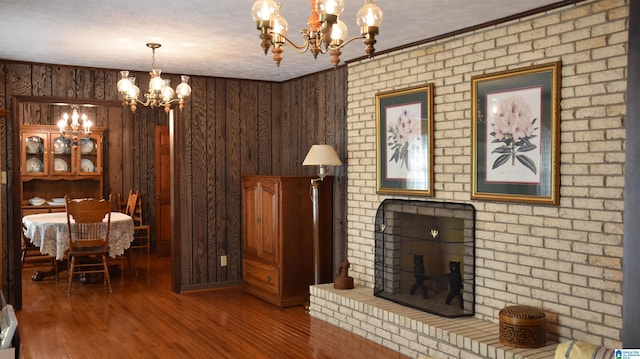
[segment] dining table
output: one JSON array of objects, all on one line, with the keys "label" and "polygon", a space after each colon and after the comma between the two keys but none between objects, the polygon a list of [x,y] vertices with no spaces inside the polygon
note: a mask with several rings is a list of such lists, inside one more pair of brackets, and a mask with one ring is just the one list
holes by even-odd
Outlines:
[{"label": "dining table", "polygon": [[[66,212],[56,212],[54,213],[48,213],[27,215],[22,218],[24,233],[25,237],[29,239],[32,244],[39,248],[41,253],[55,258],[58,271],[66,270],[65,255],[69,248],[69,233],[67,223],[67,216]],[[132,217],[120,212],[111,212],[111,218],[109,230],[109,256],[113,258],[124,254],[125,250],[129,248],[134,238],[134,223]],[[38,271],[32,276],[32,280],[39,281],[48,276],[55,275],[56,271],[54,267],[48,271]],[[74,224],[73,218],[71,223]],[[106,216],[104,220],[106,222]]]}]

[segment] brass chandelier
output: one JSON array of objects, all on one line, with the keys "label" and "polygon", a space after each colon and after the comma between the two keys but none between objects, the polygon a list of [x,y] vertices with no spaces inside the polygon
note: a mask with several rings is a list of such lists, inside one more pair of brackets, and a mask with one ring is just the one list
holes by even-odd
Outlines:
[{"label": "brass chandelier", "polygon": [[[80,136],[86,137],[90,137],[91,131],[92,123],[84,112],[81,116],[78,111],[79,106],[75,105],[71,105],[73,115],[69,116],[65,111],[62,118],[58,121],[57,125],[60,131],[61,137],[66,137],[72,140],[73,144],[77,145]],[[80,121],[81,118],[82,124]]]},{"label": "brass chandelier", "polygon": [[[118,91],[123,96],[123,104],[130,107],[131,111],[135,112],[138,103],[144,106],[149,106],[153,108],[163,106],[166,112],[170,112],[172,104],[178,102],[180,110],[182,110],[191,93],[191,88],[188,83],[189,76],[183,75],[181,77],[182,82],[177,86],[175,92],[171,86],[170,80],[161,78],[161,69],[155,68],[155,50],[162,45],[158,43],[147,43],[146,46],[152,49],[152,71],[149,73],[151,77],[149,81],[148,92],[144,94],[145,100],[144,102],[139,99],[140,90],[135,83],[135,77],[129,77],[129,71],[120,71],[121,77],[117,84]],[[177,99],[173,97],[177,95]]]},{"label": "brass chandelier", "polygon": [[376,36],[383,19],[383,14],[380,8],[375,4],[375,0],[365,0],[365,4],[359,10],[356,17],[357,23],[360,27],[360,35],[347,40],[347,26],[339,19],[344,7],[344,0],[310,0],[311,8],[311,15],[307,22],[308,28],[300,30],[305,42],[299,46],[287,37],[288,23],[280,14],[280,5],[273,0],[256,0],[252,7],[252,16],[260,33],[261,45],[266,55],[271,45],[274,60],[279,67],[282,58],[283,46],[287,44],[293,47],[297,52],[302,53],[310,50],[315,59],[319,53],[330,52],[332,65],[336,66],[340,63],[341,48],[356,39],[362,39],[365,45],[365,51],[371,58],[375,51]]}]

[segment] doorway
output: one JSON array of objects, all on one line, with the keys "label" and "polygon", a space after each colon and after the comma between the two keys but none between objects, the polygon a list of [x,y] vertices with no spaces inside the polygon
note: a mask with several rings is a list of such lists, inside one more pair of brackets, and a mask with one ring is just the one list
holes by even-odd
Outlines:
[{"label": "doorway", "polygon": [[170,135],[169,126],[155,126],[155,157],[156,179],[155,202],[156,200],[156,255],[161,257],[170,256],[171,252],[171,190]]}]

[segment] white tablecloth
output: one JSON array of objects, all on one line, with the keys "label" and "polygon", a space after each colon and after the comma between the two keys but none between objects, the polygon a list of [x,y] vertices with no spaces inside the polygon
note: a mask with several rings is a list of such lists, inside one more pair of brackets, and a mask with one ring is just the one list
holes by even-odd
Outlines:
[{"label": "white tablecloth", "polygon": [[[41,253],[53,256],[59,260],[63,259],[65,253],[69,248],[69,236],[68,232],[66,212],[38,214],[24,216],[22,220],[25,236],[30,239],[31,243],[40,248]],[[109,248],[110,256],[114,258],[118,255],[124,254],[124,251],[129,248],[133,240],[134,230],[133,219],[128,215],[118,212],[112,212],[109,239]]]}]

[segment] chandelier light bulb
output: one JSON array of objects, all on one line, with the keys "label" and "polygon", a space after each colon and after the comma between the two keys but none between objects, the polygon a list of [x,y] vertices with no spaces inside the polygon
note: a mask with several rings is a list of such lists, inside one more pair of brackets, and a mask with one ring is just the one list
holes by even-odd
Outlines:
[{"label": "chandelier light bulb", "polygon": [[339,45],[343,43],[347,37],[348,33],[348,29],[345,23],[339,19],[338,20],[332,27],[331,34],[332,44],[337,45]]},{"label": "chandelier light bulb", "polygon": [[179,99],[186,99],[191,93],[191,88],[188,83],[189,79],[189,76],[183,75],[181,77],[182,82],[177,86],[176,90]]},{"label": "chandelier light bulb", "polygon": [[383,14],[380,8],[375,4],[375,0],[365,0],[365,4],[358,12],[356,18],[358,24],[361,28],[370,27],[380,27],[382,23],[383,19]]},{"label": "chandelier light bulb", "polygon": [[267,21],[271,20],[273,16],[277,15],[279,11],[279,7],[277,3],[273,0],[257,0],[252,7],[252,17],[255,22],[263,21]]},{"label": "chandelier light bulb", "polygon": [[165,102],[169,101],[174,97],[175,93],[175,91],[171,88],[170,81],[169,79],[164,79],[164,84],[162,89],[161,92],[162,97]]},{"label": "chandelier light bulb", "polygon": [[330,14],[338,16],[343,12],[344,8],[344,0],[319,0],[317,4],[317,9],[318,13],[323,14]]},{"label": "chandelier light bulb", "polygon": [[280,15],[278,14],[274,16],[273,21],[273,25],[272,32],[275,34],[283,36],[287,36],[288,32],[288,22]]},{"label": "chandelier light bulb", "polygon": [[123,92],[128,92],[129,88],[131,87],[131,83],[129,80],[129,71],[120,71],[121,79],[118,81],[117,86],[118,91],[122,93]]},{"label": "chandelier light bulb", "polygon": [[161,92],[163,87],[164,87],[164,82],[161,76],[161,70],[159,69],[153,69],[151,73],[151,76],[149,84],[149,89],[155,92]]}]

